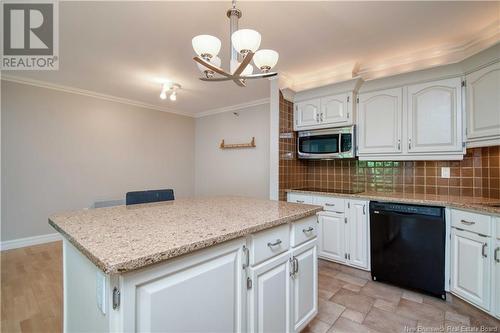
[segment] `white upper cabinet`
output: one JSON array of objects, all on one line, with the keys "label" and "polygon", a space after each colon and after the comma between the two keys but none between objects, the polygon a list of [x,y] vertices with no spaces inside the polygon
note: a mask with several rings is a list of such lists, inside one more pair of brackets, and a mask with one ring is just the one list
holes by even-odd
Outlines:
[{"label": "white upper cabinet", "polygon": [[392,154],[401,152],[401,137],[403,109],[402,98],[402,88],[390,89],[375,92],[359,94],[358,117],[358,154],[375,153],[387,153]]},{"label": "white upper cabinet", "polygon": [[295,127],[298,128],[312,126],[317,125],[320,121],[320,99],[314,99],[307,101],[301,102],[296,104],[295,109],[295,116],[294,114],[295,122]]},{"label": "white upper cabinet", "polygon": [[457,160],[463,158],[464,150],[463,146],[462,109],[462,81],[460,77],[429,82],[396,88],[363,93],[359,95],[357,109],[358,157],[362,160]]},{"label": "white upper cabinet", "polygon": [[309,130],[333,127],[349,126],[353,124],[353,93],[343,93],[334,95],[302,101],[295,104],[294,121],[294,130]]},{"label": "white upper cabinet", "polygon": [[482,146],[496,145],[500,144],[500,62],[494,64],[472,73],[466,76],[467,106],[466,110],[467,118],[467,133],[468,145],[473,147]]},{"label": "white upper cabinet", "polygon": [[408,86],[407,102],[408,116],[408,136],[407,147],[409,153],[424,153],[445,152],[443,153],[462,151],[462,113],[461,84],[462,82],[460,78],[449,79]]},{"label": "white upper cabinet", "polygon": [[320,102],[321,106],[320,121],[323,125],[327,124],[331,124],[333,126],[342,125],[340,126],[348,125],[352,124],[350,112],[349,107],[350,103],[349,94],[340,94],[337,95],[321,98]]}]

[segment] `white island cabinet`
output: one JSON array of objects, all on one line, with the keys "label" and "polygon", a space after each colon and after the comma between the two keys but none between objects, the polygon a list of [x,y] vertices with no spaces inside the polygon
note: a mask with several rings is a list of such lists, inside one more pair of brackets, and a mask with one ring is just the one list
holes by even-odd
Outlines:
[{"label": "white island cabinet", "polygon": [[[64,332],[300,332],[318,313],[317,282],[317,218],[315,214],[321,207],[242,198],[216,199],[203,199],[159,205],[140,205],[136,207],[109,208],[63,214],[51,217],[50,224],[63,234]],[[86,222],[89,230],[114,230],[114,235],[104,235],[94,232],[88,232],[80,226]],[[200,224],[200,213],[216,214]],[[178,215],[182,218],[183,223],[178,223]],[[206,207],[214,207],[218,208],[211,211]],[[164,238],[164,244],[156,244]],[[189,212],[180,211],[189,208]]]}]

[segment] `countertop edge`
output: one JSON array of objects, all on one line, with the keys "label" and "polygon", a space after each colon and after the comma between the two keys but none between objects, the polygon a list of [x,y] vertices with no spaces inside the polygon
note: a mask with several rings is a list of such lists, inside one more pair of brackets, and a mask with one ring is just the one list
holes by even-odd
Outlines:
[{"label": "countertop edge", "polygon": [[52,227],[64,237],[95,265],[106,274],[114,275],[115,274],[122,274],[145,268],[158,263],[187,254],[242,237],[274,227],[299,220],[306,217],[312,216],[324,209],[321,206],[309,205],[310,209],[304,212],[289,216],[279,219],[266,222],[259,225],[210,238],[197,242],[177,247],[164,251],[153,253],[149,255],[125,261],[114,265],[106,263],[100,260],[81,244],[67,233],[64,229],[60,227],[49,217],[48,222]]},{"label": "countertop edge", "polygon": [[107,265],[95,256],[87,249],[68,234],[65,230],[61,228],[49,217],[48,220],[49,225],[51,226],[66,239],[82,253],[86,257],[95,265],[105,273],[109,274],[110,273],[107,269]]},{"label": "countertop edge", "polygon": [[370,193],[359,193],[355,194],[335,193],[315,191],[311,191],[296,189],[286,189],[285,193],[296,193],[314,195],[349,198],[373,200],[387,202],[397,202],[413,204],[434,205],[447,207],[461,209],[500,216],[500,208],[487,206],[473,203],[462,203],[445,200],[419,199],[415,198],[406,198],[394,196],[394,197],[384,195],[380,196]]}]

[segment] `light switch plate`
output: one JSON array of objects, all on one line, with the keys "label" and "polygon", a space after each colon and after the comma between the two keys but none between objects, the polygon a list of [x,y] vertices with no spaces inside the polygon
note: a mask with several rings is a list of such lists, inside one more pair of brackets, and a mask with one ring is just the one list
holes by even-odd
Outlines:
[{"label": "light switch plate", "polygon": [[102,314],[106,314],[106,277],[102,272],[98,271],[96,274],[96,296],[97,306],[99,310],[100,310]]},{"label": "light switch plate", "polygon": [[441,170],[441,178],[450,178],[450,168],[448,167],[442,167]]}]

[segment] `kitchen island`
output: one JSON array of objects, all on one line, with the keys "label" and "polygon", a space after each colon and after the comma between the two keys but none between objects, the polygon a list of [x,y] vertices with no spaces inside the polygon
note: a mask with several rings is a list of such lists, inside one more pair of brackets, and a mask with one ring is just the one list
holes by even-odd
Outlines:
[{"label": "kitchen island", "polygon": [[49,222],[63,237],[64,305],[64,332],[93,331],[231,332],[259,331],[298,332],[317,314],[317,262],[316,255],[317,213],[322,207],[240,197],[209,197],[140,205],[111,207],[57,214],[50,217]]}]

